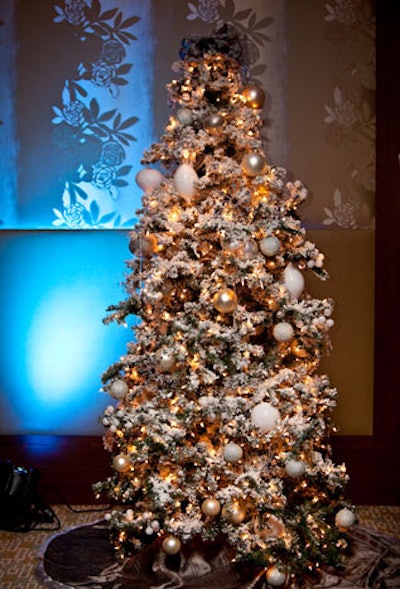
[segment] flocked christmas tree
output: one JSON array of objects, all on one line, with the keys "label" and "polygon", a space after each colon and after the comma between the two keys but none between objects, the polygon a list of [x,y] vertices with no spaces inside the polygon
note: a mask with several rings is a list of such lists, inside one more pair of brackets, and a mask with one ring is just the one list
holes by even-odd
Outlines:
[{"label": "flocked christmas tree", "polygon": [[318,373],[321,355],[330,338],[332,300],[314,298],[304,290],[304,273],[313,272],[325,280],[324,256],[306,237],[296,209],[308,194],[300,181],[288,181],[285,169],[267,164],[261,138],[264,91],[252,82],[241,59],[241,44],[225,26],[211,37],[185,40],[180,61],[173,66],[177,77],[168,86],[171,115],[161,140],[144,154],[137,182],[144,192],[138,225],[130,235],[126,300],[111,308],[106,320],[124,323],[129,315],[139,316],[127,353],[103,375],[104,389],[118,402],[104,411],[105,445],[112,454],[113,476],[94,485],[97,494],[106,493],[120,505],[109,516],[112,539],[121,558],[159,538],[166,554],[178,553],[184,543],[197,536],[207,540],[225,537],[239,558],[265,568],[268,585],[288,586],[327,564],[340,567],[348,545],[346,530],[356,518],[342,496],[347,478],[345,467],[332,462],[329,440],[336,394],[327,377]]}]

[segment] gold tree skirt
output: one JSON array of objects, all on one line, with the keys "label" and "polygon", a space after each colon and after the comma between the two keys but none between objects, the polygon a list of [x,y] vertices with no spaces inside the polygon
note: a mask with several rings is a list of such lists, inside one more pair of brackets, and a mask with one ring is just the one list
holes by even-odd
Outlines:
[{"label": "gold tree skirt", "polygon": [[[49,539],[39,555],[41,560],[36,575],[44,585],[52,589],[76,588],[99,589],[258,589],[266,587],[262,571],[231,560],[232,554],[225,543],[215,543],[193,542],[183,548],[180,555],[175,557],[166,556],[160,549],[160,543],[156,541],[136,555],[128,559],[122,564],[115,562],[112,547],[110,543],[108,524],[103,520],[59,533]],[[366,588],[371,589],[400,589],[400,540],[361,526],[356,526],[351,530],[352,550],[345,572],[325,571],[320,579],[306,579],[299,589],[324,589],[338,587],[342,589]]]}]

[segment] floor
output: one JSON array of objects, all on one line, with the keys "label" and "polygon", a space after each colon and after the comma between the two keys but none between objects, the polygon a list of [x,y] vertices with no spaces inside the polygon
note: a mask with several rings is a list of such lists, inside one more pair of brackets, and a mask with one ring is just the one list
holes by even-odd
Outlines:
[{"label": "floor", "polygon": [[[53,531],[31,531],[27,533],[19,533],[0,531],[0,589],[39,589],[44,587],[35,580],[34,574],[38,561],[40,549],[44,547],[47,539],[57,532]],[[360,525],[381,531],[400,538],[400,506],[391,507],[369,506],[358,506],[357,511]],[[65,505],[58,505],[53,507],[54,511],[61,522],[61,530],[102,519],[105,511],[92,511],[94,506],[73,506],[73,511]]]}]

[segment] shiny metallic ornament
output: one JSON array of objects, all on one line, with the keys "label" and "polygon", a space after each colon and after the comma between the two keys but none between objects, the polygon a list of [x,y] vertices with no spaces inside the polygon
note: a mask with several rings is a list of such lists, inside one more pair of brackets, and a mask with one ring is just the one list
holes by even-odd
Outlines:
[{"label": "shiny metallic ornament", "polygon": [[156,235],[152,234],[147,234],[136,239],[131,241],[129,245],[130,251],[135,255],[139,257],[151,257],[157,250],[158,244]]},{"label": "shiny metallic ornament", "polygon": [[266,161],[265,156],[261,154],[256,152],[250,152],[245,154],[243,158],[241,163],[241,167],[244,173],[249,176],[254,177],[263,174],[266,166]]},{"label": "shiny metallic ornament", "polygon": [[220,513],[221,507],[220,502],[216,499],[212,497],[209,497],[203,501],[201,506],[201,510],[204,515],[214,517]]},{"label": "shiny metallic ornament", "polygon": [[216,293],[213,300],[214,306],[218,312],[223,313],[232,313],[236,309],[238,301],[236,293],[232,289],[226,288]]},{"label": "shiny metallic ornament", "polygon": [[166,554],[170,555],[174,555],[178,553],[181,549],[181,543],[180,539],[172,535],[167,535],[164,539],[162,543],[162,549]]},{"label": "shiny metallic ornament", "polygon": [[246,517],[246,511],[243,505],[237,502],[233,502],[224,506],[222,509],[222,515],[228,522],[233,524],[238,525],[244,521]]},{"label": "shiny metallic ornament", "polygon": [[110,396],[116,399],[123,399],[128,392],[129,388],[125,381],[121,379],[116,379],[118,380],[113,381],[110,386],[109,389]]},{"label": "shiny metallic ornament", "polygon": [[207,116],[203,121],[203,127],[206,132],[213,135],[220,133],[224,125],[224,118],[220,113],[215,113]]},{"label": "shiny metallic ornament", "polygon": [[257,242],[256,243],[253,239],[249,239],[245,241],[244,241],[238,253],[240,258],[246,260],[254,259],[259,253],[259,248]]},{"label": "shiny metallic ornament", "polygon": [[255,84],[249,84],[242,90],[242,96],[246,99],[246,104],[255,109],[259,109],[263,107],[265,102],[265,93],[263,89],[259,85]]},{"label": "shiny metallic ornament", "polygon": [[166,348],[160,348],[155,354],[156,366],[159,372],[166,373],[171,372],[175,368],[176,364],[176,359],[174,353]]},{"label": "shiny metallic ornament", "polygon": [[286,573],[281,570],[276,566],[272,566],[267,570],[266,575],[266,580],[269,585],[273,587],[279,587],[285,584],[286,578]]},{"label": "shiny metallic ornament", "polygon": [[275,236],[268,236],[260,241],[259,247],[262,253],[267,257],[271,257],[277,254],[281,246],[280,240]]},{"label": "shiny metallic ornament", "polygon": [[131,460],[129,456],[124,454],[117,454],[113,459],[113,467],[116,471],[120,473],[124,473],[128,471],[130,469],[131,465]]}]

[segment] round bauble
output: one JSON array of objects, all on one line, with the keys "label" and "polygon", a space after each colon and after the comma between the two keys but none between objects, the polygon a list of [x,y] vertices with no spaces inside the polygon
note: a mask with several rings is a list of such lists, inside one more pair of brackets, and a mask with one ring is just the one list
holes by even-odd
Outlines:
[{"label": "round bauble", "polygon": [[166,554],[170,555],[174,555],[178,553],[181,549],[181,543],[180,539],[175,536],[171,535],[167,535],[162,542],[162,549]]},{"label": "round bauble", "polygon": [[254,177],[260,175],[264,172],[266,165],[266,161],[264,156],[256,152],[251,152],[244,155],[241,164],[242,171],[249,176]]},{"label": "round bauble", "polygon": [[231,463],[235,463],[242,459],[243,455],[243,450],[241,446],[233,442],[230,442],[224,447],[223,452],[223,456],[226,461]]},{"label": "round bauble", "polygon": [[286,573],[285,573],[276,566],[272,566],[267,570],[266,575],[266,580],[269,585],[273,587],[278,587],[283,586],[286,580]]},{"label": "round bauble", "polygon": [[129,248],[131,253],[139,257],[151,257],[156,251],[158,246],[157,237],[153,234],[148,234],[138,237],[137,239],[133,240],[129,243]]},{"label": "round bauble", "polygon": [[206,132],[212,135],[216,135],[216,134],[220,133],[224,125],[224,118],[220,113],[215,113],[207,116],[203,121],[203,127]]},{"label": "round bauble", "polygon": [[335,517],[335,522],[337,527],[342,528],[349,528],[355,523],[356,519],[354,512],[347,508],[342,508],[344,509],[339,510]]},{"label": "round bauble", "polygon": [[275,325],[273,329],[273,337],[279,342],[286,342],[292,339],[294,334],[294,330],[291,324],[287,322],[280,322]]},{"label": "round bauble", "polygon": [[121,399],[125,397],[129,390],[129,388],[127,384],[124,380],[120,379],[117,379],[112,382],[109,388],[109,393],[113,398],[117,399]]},{"label": "round bauble", "polygon": [[214,296],[213,302],[214,306],[218,312],[223,313],[232,313],[236,309],[238,300],[235,292],[232,289],[226,288],[217,292]]},{"label": "round bauble", "polygon": [[177,169],[174,175],[174,184],[176,189],[181,196],[185,199],[188,204],[191,204],[192,200],[196,193],[196,184],[198,180],[198,177],[196,172],[192,166],[186,163],[182,163]]},{"label": "round bauble", "polygon": [[120,473],[124,473],[128,471],[130,469],[131,465],[131,460],[129,456],[124,454],[117,454],[113,459],[113,467],[116,471]]},{"label": "round bauble", "polygon": [[301,272],[294,266],[291,261],[287,266],[284,271],[284,285],[289,292],[290,300],[293,301],[297,299],[303,291],[304,287],[304,278]]},{"label": "round bauble", "polygon": [[188,126],[192,124],[193,120],[193,115],[191,110],[183,107],[184,108],[179,108],[174,115],[176,120],[183,126]]},{"label": "round bauble", "polygon": [[270,404],[266,402],[261,402],[252,409],[251,414],[251,421],[253,425],[259,428],[262,432],[266,433],[272,431],[276,427],[277,421],[280,417],[280,414],[278,410]]},{"label": "round bauble", "polygon": [[155,352],[155,357],[156,367],[159,372],[165,373],[170,372],[175,368],[176,364],[176,358],[174,354],[170,349],[166,348],[161,348]]},{"label": "round bauble", "polygon": [[242,95],[245,99],[247,106],[248,104],[251,108],[258,109],[264,107],[265,98],[265,94],[262,88],[256,84],[249,84],[242,90]]},{"label": "round bauble", "polygon": [[304,462],[300,460],[290,459],[285,463],[285,471],[290,477],[294,478],[298,478],[304,475],[305,471],[305,466]]},{"label": "round bauble", "polygon": [[238,253],[240,258],[247,260],[253,259],[255,257],[259,254],[259,250],[258,245],[254,240],[250,239],[248,239],[243,242],[241,247]]},{"label": "round bauble", "polygon": [[150,193],[162,183],[164,179],[164,177],[158,170],[150,168],[146,168],[139,171],[135,176],[135,180],[138,185],[146,194]]},{"label": "round bauble", "polygon": [[235,238],[230,238],[232,239],[225,239],[221,242],[221,246],[224,252],[228,255],[237,255],[243,244],[244,243],[240,240]]},{"label": "round bauble", "polygon": [[243,505],[237,502],[233,502],[224,506],[222,509],[222,516],[230,523],[237,525],[243,522],[246,517],[246,511]]},{"label": "round bauble", "polygon": [[271,257],[277,254],[281,246],[280,240],[275,236],[268,236],[260,241],[259,246],[262,253],[267,257]]},{"label": "round bauble", "polygon": [[212,497],[208,498],[203,501],[201,506],[201,510],[204,515],[214,517],[220,513],[221,507],[220,502],[216,499]]}]

